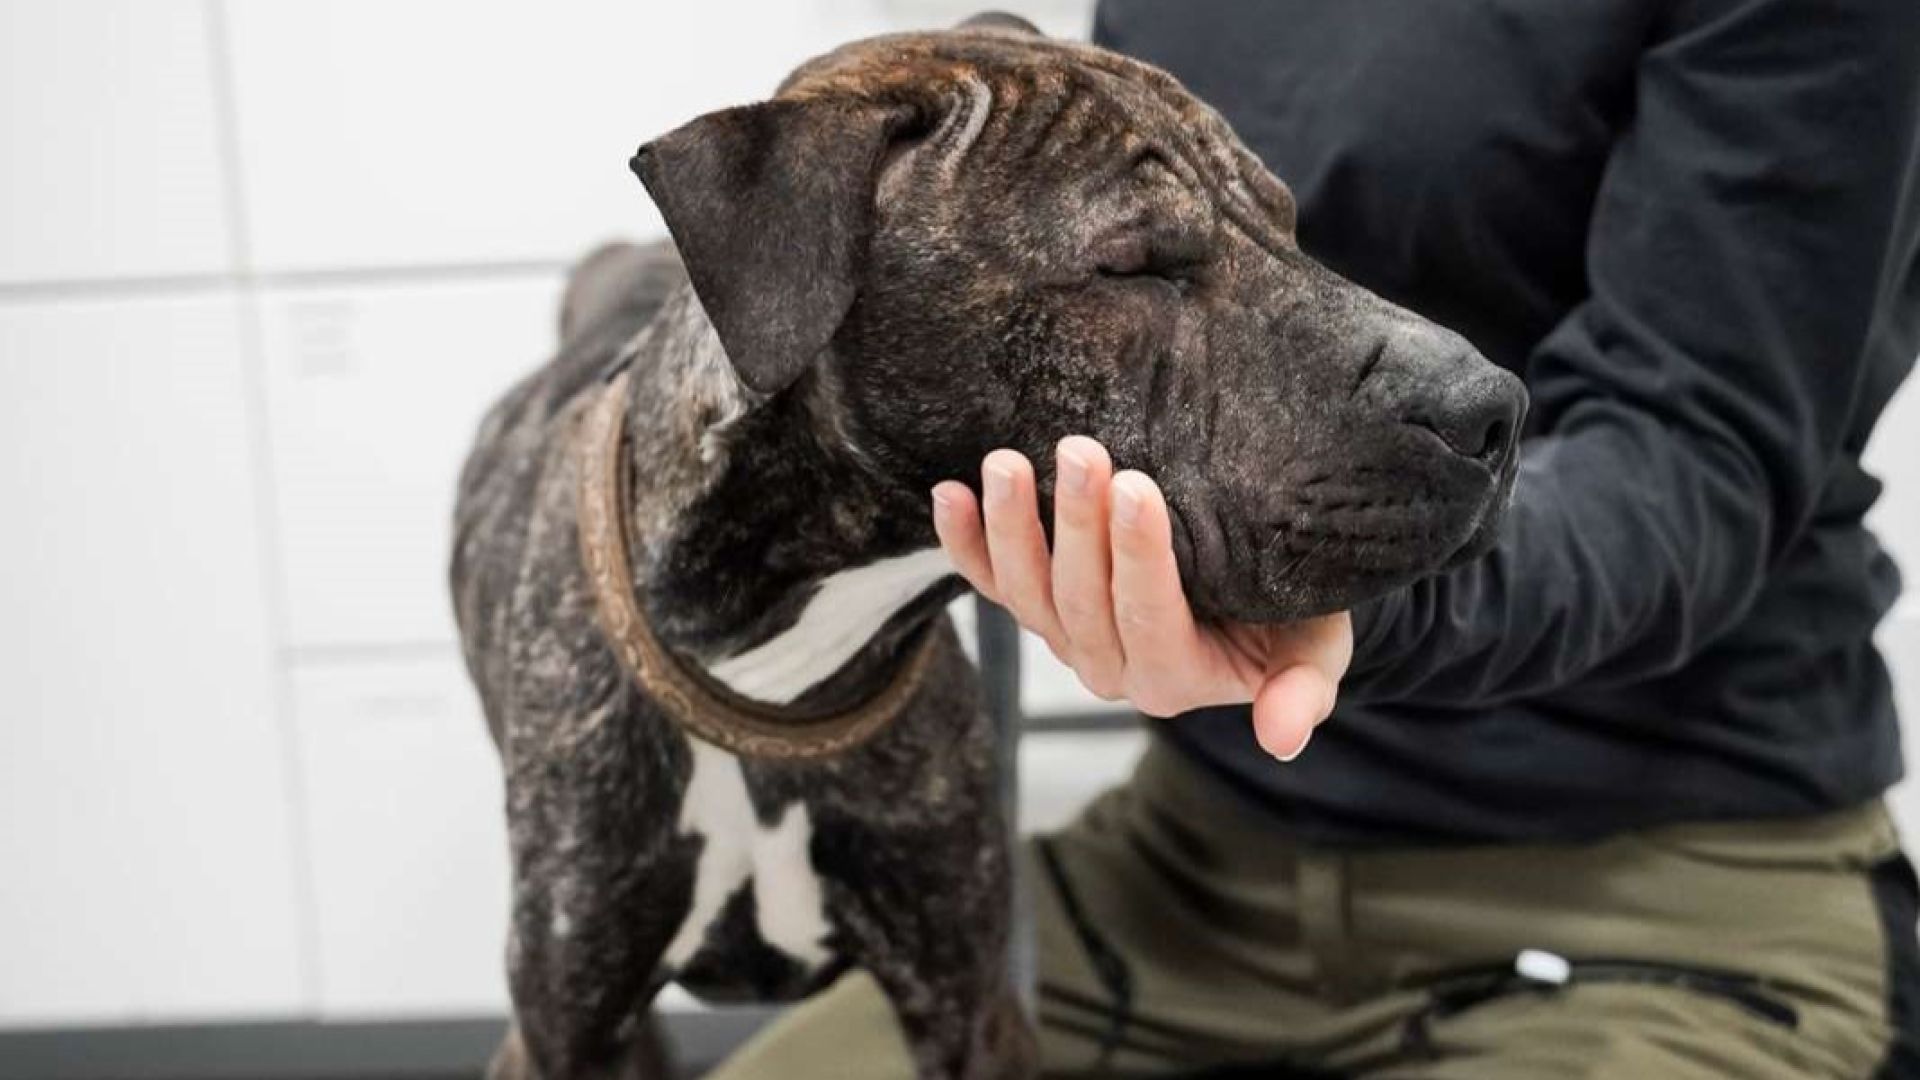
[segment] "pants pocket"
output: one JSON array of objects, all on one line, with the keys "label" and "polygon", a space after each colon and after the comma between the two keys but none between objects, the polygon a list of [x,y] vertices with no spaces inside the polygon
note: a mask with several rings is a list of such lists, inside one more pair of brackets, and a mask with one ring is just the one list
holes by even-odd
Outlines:
[{"label": "pants pocket", "polygon": [[1518,996],[1553,997],[1575,987],[1598,985],[1645,985],[1681,990],[1725,1002],[1762,1021],[1790,1032],[1799,1028],[1799,1013],[1793,1004],[1772,989],[1764,979],[1744,973],[1687,965],[1635,959],[1591,958],[1566,963],[1563,978],[1545,978],[1529,975],[1510,967],[1476,969],[1446,976],[1430,987],[1428,1004],[1407,1019],[1402,1034],[1402,1049],[1410,1053],[1432,1052],[1432,1025],[1482,1006]]}]

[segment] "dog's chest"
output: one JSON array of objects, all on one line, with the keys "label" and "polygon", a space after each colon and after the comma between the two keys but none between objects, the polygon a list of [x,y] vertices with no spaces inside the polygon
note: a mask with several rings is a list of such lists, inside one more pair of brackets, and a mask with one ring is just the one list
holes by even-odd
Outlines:
[{"label": "dog's chest", "polygon": [[691,740],[693,765],[678,817],[679,832],[702,839],[690,908],[663,956],[666,965],[683,970],[707,942],[709,933],[737,893],[752,890],[754,924],[762,941],[812,971],[828,959],[826,940],[831,928],[827,920],[821,882],[811,862],[812,822],[804,801],[789,803],[770,824],[763,824],[756,815],[738,757],[696,739]]}]

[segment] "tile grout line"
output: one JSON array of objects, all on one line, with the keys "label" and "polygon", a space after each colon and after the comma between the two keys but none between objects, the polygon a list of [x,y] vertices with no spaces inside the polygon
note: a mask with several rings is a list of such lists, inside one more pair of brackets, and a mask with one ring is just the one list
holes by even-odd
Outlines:
[{"label": "tile grout line", "polygon": [[297,666],[345,663],[408,663],[431,659],[460,659],[462,654],[458,642],[450,639],[416,639],[367,642],[347,642],[333,641],[303,644],[289,643],[282,646],[281,655],[288,664]]},{"label": "tile grout line", "polygon": [[[483,282],[565,274],[568,264],[561,260],[527,259],[486,262],[368,266],[280,271],[260,271],[123,278],[0,282],[0,304],[72,300],[105,300],[150,297],[168,297],[229,290],[245,285],[281,289],[408,286]],[[240,253],[230,252],[230,258],[239,259]]]},{"label": "tile grout line", "polygon": [[194,273],[190,274],[106,278],[95,280],[82,279],[0,282],[0,303],[31,303],[66,300],[109,300],[144,297],[171,297],[224,290],[236,283],[233,275],[222,273]]},{"label": "tile grout line", "polygon": [[421,282],[436,283],[565,274],[572,264],[566,259],[531,259],[328,268],[265,272],[256,275],[263,284],[278,287],[310,287],[352,285],[395,285]]},{"label": "tile grout line", "polygon": [[240,307],[244,393],[246,397],[261,565],[270,634],[275,712],[280,735],[296,932],[297,992],[304,1013],[318,1017],[323,1011],[318,900],[305,765],[294,710],[291,671],[283,656],[289,643],[287,594],[282,555],[281,526],[275,496],[270,410],[266,385],[266,348],[259,279],[254,271],[240,142],[236,79],[225,0],[203,0],[222,174],[227,188],[223,202],[229,231],[230,292]]}]

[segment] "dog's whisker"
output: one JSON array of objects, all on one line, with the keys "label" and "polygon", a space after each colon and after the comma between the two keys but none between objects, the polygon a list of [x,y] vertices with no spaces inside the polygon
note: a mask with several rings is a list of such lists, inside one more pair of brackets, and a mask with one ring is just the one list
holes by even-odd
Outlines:
[{"label": "dog's whisker", "polygon": [[1297,554],[1284,565],[1275,577],[1272,585],[1276,588],[1288,582],[1298,570],[1323,549],[1331,541],[1331,536],[1323,534],[1320,538],[1304,551]]}]

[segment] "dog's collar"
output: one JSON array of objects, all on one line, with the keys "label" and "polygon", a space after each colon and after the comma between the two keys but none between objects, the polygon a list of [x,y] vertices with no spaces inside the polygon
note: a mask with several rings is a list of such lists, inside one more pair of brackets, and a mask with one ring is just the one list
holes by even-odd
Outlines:
[{"label": "dog's collar", "polygon": [[873,737],[898,715],[922,685],[937,645],[933,625],[918,631],[919,639],[905,646],[909,653],[887,686],[851,709],[825,716],[809,716],[782,707],[749,701],[678,661],[656,637],[638,602],[627,535],[630,474],[625,436],[628,374],[620,370],[607,381],[579,429],[577,452],[579,541],[600,624],[625,669],[676,723],[701,740],[745,757],[772,759],[812,759],[845,751]]}]

